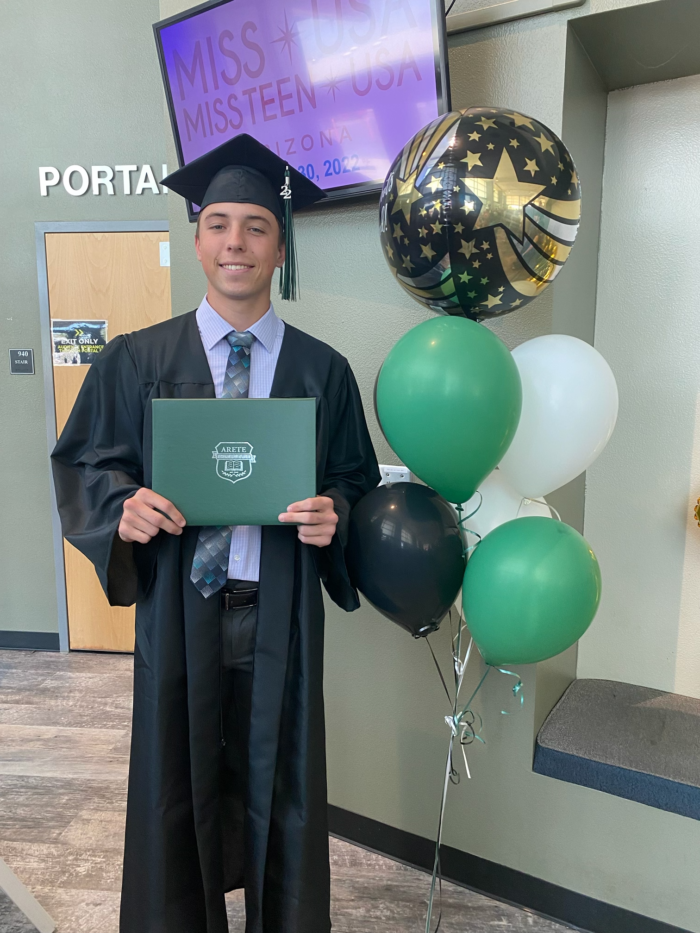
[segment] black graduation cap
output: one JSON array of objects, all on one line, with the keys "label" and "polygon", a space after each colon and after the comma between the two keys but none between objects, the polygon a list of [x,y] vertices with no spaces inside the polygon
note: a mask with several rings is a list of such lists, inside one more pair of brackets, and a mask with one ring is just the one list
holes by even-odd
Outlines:
[{"label": "black graduation cap", "polygon": [[265,207],[275,215],[284,229],[286,250],[285,266],[280,271],[280,290],[282,298],[295,300],[297,291],[296,256],[292,212],[327,197],[327,193],[250,135],[244,133],[236,136],[172,173],[162,180],[162,184],[203,209],[210,204],[226,202],[249,203]]}]

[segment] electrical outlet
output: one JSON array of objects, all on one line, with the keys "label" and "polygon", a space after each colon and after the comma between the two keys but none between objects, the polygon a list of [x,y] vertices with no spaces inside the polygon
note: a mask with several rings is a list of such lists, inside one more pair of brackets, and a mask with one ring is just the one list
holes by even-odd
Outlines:
[{"label": "electrical outlet", "polygon": [[402,482],[411,482],[411,475],[409,470],[406,466],[384,465],[379,464],[382,479],[379,485],[384,485]]}]

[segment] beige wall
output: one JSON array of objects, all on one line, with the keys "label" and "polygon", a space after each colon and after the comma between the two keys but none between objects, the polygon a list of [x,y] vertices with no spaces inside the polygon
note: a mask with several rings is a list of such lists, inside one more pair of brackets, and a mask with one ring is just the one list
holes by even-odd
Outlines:
[{"label": "beige wall", "polygon": [[595,344],[616,371],[620,392],[619,425],[607,451],[588,473],[585,529],[605,571],[605,588],[600,613],[580,646],[578,676],[605,677],[700,697],[700,530],[691,513],[700,492],[700,320],[695,276],[700,238],[700,180],[694,166],[700,146],[700,76],[612,92],[609,99],[604,185],[600,272]]},{"label": "beige wall", "polygon": [[[693,244],[699,189],[672,145],[681,120],[692,117],[682,138],[691,165],[698,147],[698,84],[693,80],[612,94],[603,238],[606,260],[601,267],[597,343],[610,358],[622,384],[620,431],[589,477],[586,531],[601,556],[607,589],[601,616],[582,645],[579,674],[627,679],[698,695],[700,530],[688,519],[689,505],[700,491],[695,310],[685,244]],[[0,627],[56,631],[33,221],[157,219],[165,215],[166,198],[144,194],[141,198],[39,197],[35,171],[40,164],[161,163],[164,132],[169,165],[176,165],[151,33],[152,20],[191,6],[190,0],[110,3],[76,0],[67,8],[43,1],[32,5],[12,4],[2,11],[3,160],[15,183],[3,190],[3,266],[0,325],[4,346],[35,346],[39,376],[12,377],[0,366],[0,493],[4,534],[0,539]],[[524,669],[526,707],[506,718],[499,711],[512,708],[508,678],[490,677],[480,701],[488,744],[471,752],[473,782],[450,789],[444,842],[598,898],[700,932],[700,911],[694,896],[700,871],[700,823],[531,773],[533,736],[546,704],[545,669],[565,682],[572,672],[571,656],[546,667]],[[329,605],[326,682],[331,803],[428,837],[434,834],[447,739],[444,700],[426,646],[413,641],[367,607],[350,616]],[[635,0],[593,0],[579,8],[459,36],[451,40],[453,106],[493,103],[533,113],[570,141],[584,184],[584,226],[568,269],[537,304],[492,325],[509,346],[551,331],[592,335],[591,269],[595,270],[596,189],[600,173],[592,140],[602,116],[586,56],[566,39],[568,18],[635,5]],[[395,340],[428,314],[396,287],[379,252],[375,202],[307,214],[298,221],[303,298],[295,305],[277,306],[284,318],[333,344],[350,359],[363,391],[368,419],[381,461],[395,462],[373,420],[370,393],[376,372]],[[653,260],[631,265],[615,219],[643,212],[642,200],[626,201],[631,165],[650,183],[668,181],[674,164],[684,186],[672,186],[682,222],[664,204],[653,229],[637,231],[637,241]],[[174,313],[193,309],[205,291],[183,205],[169,196]],[[659,308],[673,315],[673,327],[662,336],[680,357],[652,353],[660,334]],[[580,520],[581,486],[563,498],[571,521]],[[629,295],[615,292],[618,269],[627,269]],[[447,628],[434,639],[443,659],[447,659]],[[27,15],[36,26],[33,44],[25,43]],[[657,367],[654,385],[644,385],[649,367]],[[654,274],[662,261],[674,281]],[[630,357],[645,364],[642,372],[630,365]],[[649,398],[648,420],[640,399]],[[647,291],[643,275],[655,278]]]},{"label": "beige wall", "polygon": [[[163,162],[165,128],[160,118],[163,95],[151,31],[159,7],[155,0],[73,0],[69,3],[41,0],[30,2],[2,3],[0,34],[0,166],[2,172],[0,244],[0,578],[0,630],[47,632],[58,631],[54,558],[52,546],[49,474],[34,223],[38,221],[105,221],[160,220],[167,216],[166,197],[146,191],[141,196],[101,195],[70,196],[61,186],[52,189],[48,197],[40,197],[38,167],[50,165],[62,170],[72,164],[90,165],[150,164],[158,173]],[[10,376],[7,348],[34,348],[36,376]]]},{"label": "beige wall", "polygon": [[[443,841],[451,845],[583,893],[700,933],[700,912],[693,897],[700,871],[700,823],[531,773],[534,734],[541,713],[535,702],[541,679],[532,667],[523,669],[525,708],[503,717],[500,710],[514,710],[509,678],[491,674],[479,703],[488,744],[471,752],[473,780],[451,788]],[[367,606],[350,616],[328,605],[326,680],[329,785],[331,803],[426,837],[434,837],[448,735],[444,697],[426,645],[414,641]],[[298,236],[303,295],[297,304],[277,304],[277,310],[288,321],[329,342],[349,357],[363,392],[367,416],[380,460],[396,462],[379,432],[371,410],[371,390],[377,370],[396,339],[429,315],[397,288],[384,263],[378,241],[376,203],[326,209],[299,217]],[[559,133],[562,129],[567,58],[567,21],[570,17],[634,4],[596,0],[567,14],[552,14],[456,37],[450,42],[453,106],[484,104],[512,107],[537,116]],[[581,292],[579,277],[595,266],[595,238],[574,251],[571,267],[535,305],[494,323],[493,328],[510,346],[551,330],[574,333],[579,325],[592,334],[591,299]],[[178,314],[196,307],[206,287],[192,250],[193,228],[187,223],[184,206],[172,197],[169,204],[172,251],[173,310]],[[586,153],[586,125],[576,127],[577,112],[598,132],[601,110],[594,102],[590,111],[575,109],[569,120],[572,137],[578,139],[574,157],[590,166],[584,185],[600,185],[594,152]],[[595,84],[579,49],[574,85]],[[160,0],[162,17],[190,6],[188,0]],[[449,656],[447,625],[434,639],[443,660]],[[565,683],[572,669],[569,657],[555,662]],[[589,229],[598,222],[594,203],[584,216]]]}]

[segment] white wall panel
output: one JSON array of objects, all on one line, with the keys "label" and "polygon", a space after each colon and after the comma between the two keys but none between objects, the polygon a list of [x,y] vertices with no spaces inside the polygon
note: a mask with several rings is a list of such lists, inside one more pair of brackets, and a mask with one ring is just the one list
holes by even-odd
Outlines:
[{"label": "white wall panel", "polygon": [[595,344],[612,366],[620,387],[620,412],[617,430],[606,452],[588,473],[585,531],[600,559],[604,575],[602,609],[580,647],[578,675],[610,678],[700,697],[700,531],[690,513],[700,491],[700,295],[697,284],[700,261],[700,173],[697,169],[700,149],[700,76],[613,92],[609,98],[598,297]]}]

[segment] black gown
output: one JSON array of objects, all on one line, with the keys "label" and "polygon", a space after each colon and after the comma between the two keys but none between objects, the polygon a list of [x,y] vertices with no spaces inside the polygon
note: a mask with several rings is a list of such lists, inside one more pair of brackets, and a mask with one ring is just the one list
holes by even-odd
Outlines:
[{"label": "black gown", "polygon": [[249,789],[245,838],[229,820],[220,798],[219,609],[217,597],[205,601],[188,580],[198,529],[188,526],[180,537],[161,532],[146,545],[123,543],[116,533],[125,499],[151,482],[151,398],[214,398],[215,390],[193,312],[137,332],[114,338],[92,366],[52,457],[58,505],[66,538],[92,561],[111,605],[136,605],[133,721],[120,927],[121,933],[227,933],[224,892],[243,885],[242,869],[246,864],[246,933],[328,933],[330,893],[323,690],[324,609],[319,578],[336,604],[350,612],[360,605],[343,560],[349,511],[381,479],[355,380],[347,361],[330,347],[287,324],[270,396],[317,398],[317,490],[332,497],[340,520],[332,543],[323,549],[299,543],[295,526],[263,526],[250,736]]}]

